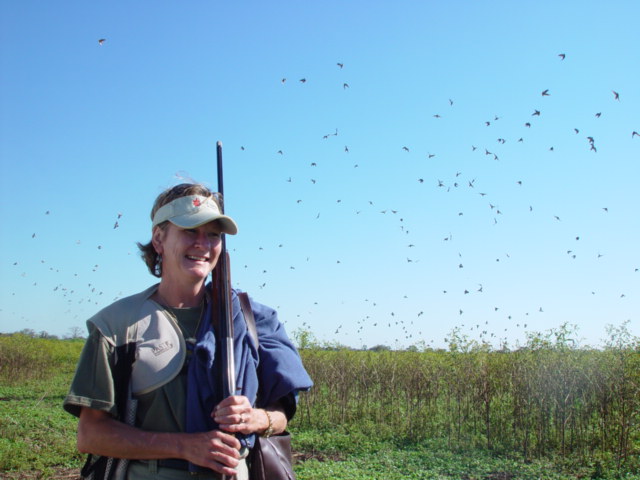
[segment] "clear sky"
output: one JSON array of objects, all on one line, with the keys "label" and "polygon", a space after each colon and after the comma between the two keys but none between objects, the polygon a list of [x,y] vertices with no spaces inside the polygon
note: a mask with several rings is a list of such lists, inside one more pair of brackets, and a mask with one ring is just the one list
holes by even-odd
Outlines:
[{"label": "clear sky", "polygon": [[188,178],[215,187],[215,143],[224,145],[226,210],[239,223],[239,235],[228,238],[234,284],[262,302],[277,307],[289,333],[308,327],[319,340],[355,346],[445,345],[445,336],[456,327],[471,338],[522,344],[528,332],[546,332],[566,322],[577,325],[583,344],[599,346],[608,326],[627,323],[634,335],[640,334],[640,188],[640,99],[640,4],[636,1],[470,1],[426,2],[412,1],[224,2],[218,1],[58,2],[0,0],[0,151],[2,166],[0,197],[0,332],[28,329],[64,336],[112,300],[140,291],[155,281],[138,256],[136,243],[149,241],[151,204],[160,191]]}]

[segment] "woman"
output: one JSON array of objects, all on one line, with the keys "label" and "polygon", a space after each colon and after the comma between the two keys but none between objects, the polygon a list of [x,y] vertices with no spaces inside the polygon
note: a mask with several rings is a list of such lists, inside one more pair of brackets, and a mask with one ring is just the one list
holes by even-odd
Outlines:
[{"label": "woman", "polygon": [[[237,394],[226,398],[221,395],[221,345],[212,316],[210,285],[205,286],[207,278],[217,264],[221,251],[221,234],[237,234],[237,226],[231,218],[222,214],[214,194],[201,184],[181,184],[160,194],[152,208],[152,240],[146,245],[138,244],[150,272],[161,279],[159,283],[140,293],[117,301],[88,320],[89,337],[84,347],[70,391],[63,408],[79,417],[77,441],[79,450],[90,455],[83,475],[93,470],[95,478],[126,474],[128,479],[157,478],[218,478],[222,475],[246,478],[246,452],[253,444],[256,435],[269,435],[283,432],[295,411],[298,391],[310,389],[312,383],[273,309],[251,301],[259,339],[259,353],[247,330],[236,292],[232,291]],[[110,462],[109,458],[131,460],[127,462]]]}]

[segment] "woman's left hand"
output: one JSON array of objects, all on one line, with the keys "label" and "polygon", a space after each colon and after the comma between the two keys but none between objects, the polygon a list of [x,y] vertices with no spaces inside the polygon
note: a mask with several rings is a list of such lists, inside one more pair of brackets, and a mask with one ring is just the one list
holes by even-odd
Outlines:
[{"label": "woman's left hand", "polygon": [[219,426],[221,430],[232,433],[237,433],[248,434],[265,430],[269,424],[265,414],[262,410],[253,408],[247,397],[243,396],[230,396],[219,403],[214,409],[212,413],[212,417]]}]

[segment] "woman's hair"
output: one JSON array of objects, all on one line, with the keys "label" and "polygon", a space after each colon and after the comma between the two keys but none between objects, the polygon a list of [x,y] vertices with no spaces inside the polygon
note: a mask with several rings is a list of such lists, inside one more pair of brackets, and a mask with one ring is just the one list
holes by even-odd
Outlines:
[{"label": "woman's hair", "polygon": [[[168,189],[161,193],[155,200],[151,213],[151,217],[152,221],[158,209],[176,199],[181,197],[193,195],[200,195],[206,197],[211,197],[219,206],[217,195],[205,186],[200,184],[193,184],[183,183]],[[162,258],[156,251],[151,241],[146,244],[137,243],[142,258],[152,275],[158,277],[162,277]],[[157,227],[163,229],[167,227],[168,220],[159,224]]]}]

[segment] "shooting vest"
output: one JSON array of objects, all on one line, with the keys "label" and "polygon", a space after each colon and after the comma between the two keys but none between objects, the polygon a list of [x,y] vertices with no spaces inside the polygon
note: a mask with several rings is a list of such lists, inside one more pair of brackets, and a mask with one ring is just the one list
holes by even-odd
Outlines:
[{"label": "shooting vest", "polygon": [[131,393],[135,396],[147,393],[169,382],[177,376],[183,367],[187,354],[186,343],[177,323],[169,314],[150,298],[157,289],[157,284],[140,293],[117,301],[88,320],[100,331],[105,338],[116,350],[125,345],[129,345],[135,347],[135,360],[132,365],[131,378]]}]

